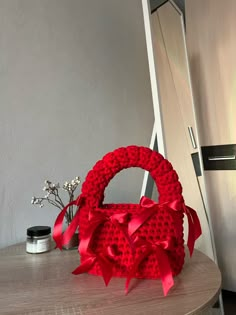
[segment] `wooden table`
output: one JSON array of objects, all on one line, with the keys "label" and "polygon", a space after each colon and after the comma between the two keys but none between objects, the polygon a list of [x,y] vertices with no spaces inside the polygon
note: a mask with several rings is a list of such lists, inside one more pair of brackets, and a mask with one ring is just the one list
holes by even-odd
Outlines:
[{"label": "wooden table", "polygon": [[61,252],[57,250],[41,254],[26,254],[25,249],[25,244],[18,244],[0,250],[0,314],[32,314],[51,315],[55,314],[92,315],[150,315],[155,314],[162,315],[197,314],[215,303],[219,295],[221,283],[221,274],[215,263],[203,254],[196,250],[190,260],[187,256],[183,270],[179,276],[175,278],[175,286],[171,290],[167,297],[163,297],[161,282],[157,280],[132,280],[130,291],[126,296],[124,291],[125,279],[113,278],[106,288],[101,277],[85,274],[78,276],[72,275],[71,271],[78,267],[79,257],[77,250],[65,250]]}]

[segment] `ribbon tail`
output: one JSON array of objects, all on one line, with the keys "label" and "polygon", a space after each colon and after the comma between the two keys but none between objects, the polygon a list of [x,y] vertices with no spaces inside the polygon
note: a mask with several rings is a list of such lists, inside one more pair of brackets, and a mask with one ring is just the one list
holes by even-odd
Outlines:
[{"label": "ribbon tail", "polygon": [[87,272],[92,268],[96,260],[96,257],[90,257],[88,258],[79,266],[71,273],[76,275],[81,274]]},{"label": "ribbon tail", "polygon": [[78,208],[75,214],[73,219],[69,225],[68,227],[63,234],[62,239],[62,245],[64,245],[68,244],[74,234],[76,230],[79,225],[79,212],[78,210],[82,200],[81,196],[79,196],[73,203],[74,206],[75,204]]},{"label": "ribbon tail", "polygon": [[195,210],[189,207],[187,207],[191,215],[194,226],[195,238],[196,241],[200,236],[202,233],[200,222],[197,214]]},{"label": "ribbon tail", "polygon": [[130,275],[129,275],[126,280],[125,286],[125,290],[126,296],[128,294],[129,290],[129,286],[130,282],[133,277]]},{"label": "ribbon tail", "polygon": [[188,236],[188,240],[187,244],[189,249],[190,256],[192,256],[193,251],[195,243],[195,242],[202,233],[199,219],[195,210],[189,207],[184,204],[183,206],[184,208],[184,212],[187,216],[188,220],[188,225],[189,229]]},{"label": "ribbon tail", "polygon": [[188,234],[188,238],[187,245],[189,250],[190,256],[191,257],[193,253],[195,242],[195,231],[194,226],[190,212],[188,212],[186,213],[188,220],[188,230],[189,228]]},{"label": "ribbon tail", "polygon": [[101,219],[100,217],[99,219],[92,220],[85,232],[85,236],[84,237],[80,239],[79,250],[80,254],[82,253],[86,253],[88,249],[90,243],[92,239],[93,235],[94,232],[97,228],[105,219],[106,218]]},{"label": "ribbon tail", "polygon": [[76,230],[79,225],[79,211],[77,211],[73,219],[68,227],[65,231],[62,236],[62,245],[64,245],[68,244],[74,234]]},{"label": "ribbon tail", "polygon": [[98,262],[99,260],[99,262],[101,269],[105,285],[108,286],[109,283],[112,277],[113,273],[113,263],[106,258],[102,256],[102,258],[100,255]]},{"label": "ribbon tail", "polygon": [[148,247],[146,248],[145,248],[144,252],[140,254],[140,255],[135,262],[132,269],[129,273],[126,280],[125,289],[126,294],[128,294],[129,290],[129,285],[132,279],[133,278],[134,278],[139,266],[144,259],[152,252],[152,249]]},{"label": "ribbon tail", "polygon": [[68,208],[72,205],[74,205],[75,201],[71,201],[66,207],[65,206],[59,214],[55,222],[53,232],[53,238],[56,244],[56,248],[59,248],[61,251],[62,249],[63,242],[62,240],[63,236],[62,231],[63,225],[63,221]]},{"label": "ribbon tail", "polygon": [[149,218],[150,217],[157,211],[155,206],[151,208],[146,208],[145,210],[141,211],[139,215],[138,216],[134,216],[130,221],[128,225],[128,233],[130,236],[135,233],[135,231],[139,229]]},{"label": "ribbon tail", "polygon": [[127,231],[125,227],[121,225],[118,221],[114,221],[115,225],[119,228],[127,240],[129,244],[133,255],[134,255],[135,247],[134,249],[134,244]]},{"label": "ribbon tail", "polygon": [[161,276],[163,291],[165,297],[168,293],[168,292],[174,284],[174,282],[170,265],[168,256],[167,255],[164,249],[163,249],[159,247],[157,249],[157,257],[159,265],[160,273],[160,278]]}]

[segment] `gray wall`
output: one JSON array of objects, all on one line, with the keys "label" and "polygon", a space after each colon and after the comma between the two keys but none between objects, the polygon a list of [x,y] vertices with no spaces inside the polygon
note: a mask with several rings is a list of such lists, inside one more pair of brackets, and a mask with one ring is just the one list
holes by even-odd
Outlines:
[{"label": "gray wall", "polygon": [[[121,146],[132,144],[149,145],[153,122],[153,114],[142,12],[141,0],[124,1],[104,0],[97,1],[77,0],[0,0],[0,137],[1,141],[0,162],[0,247],[24,240],[27,227],[35,225],[52,225],[59,211],[49,205],[41,209],[30,204],[32,195],[43,196],[42,186],[45,179],[62,182],[73,178],[78,174],[83,180],[93,164],[107,152]],[[107,191],[106,201],[138,201],[141,188],[143,173],[139,170],[130,170],[121,173],[111,183]]]}]

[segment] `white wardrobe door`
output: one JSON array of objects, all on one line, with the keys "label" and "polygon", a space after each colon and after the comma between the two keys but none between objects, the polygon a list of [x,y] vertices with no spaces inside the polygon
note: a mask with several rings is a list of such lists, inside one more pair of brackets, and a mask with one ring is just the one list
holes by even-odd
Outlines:
[{"label": "white wardrobe door", "polygon": [[[186,23],[187,43],[195,101],[198,122],[200,134],[200,145],[207,146],[229,144],[236,144],[236,39],[235,35],[236,25],[236,0],[230,0],[225,1],[219,0],[186,0]],[[216,170],[214,171],[205,171],[206,187],[209,203],[219,265],[221,269],[223,277],[223,288],[236,292],[236,231],[235,227],[236,217],[236,170]]]}]

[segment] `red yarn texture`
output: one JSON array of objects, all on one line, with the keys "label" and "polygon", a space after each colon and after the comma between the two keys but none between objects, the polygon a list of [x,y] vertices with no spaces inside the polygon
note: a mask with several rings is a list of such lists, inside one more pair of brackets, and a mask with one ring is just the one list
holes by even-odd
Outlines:
[{"label": "red yarn texture", "polygon": [[[86,230],[89,224],[89,211],[99,212],[110,216],[116,213],[129,213],[130,218],[144,210],[139,204],[103,204],[104,196],[104,192],[111,179],[119,172],[124,169],[132,167],[139,167],[145,170],[149,171],[156,184],[159,194],[159,203],[170,202],[176,200],[183,200],[181,183],[178,180],[178,175],[173,169],[172,165],[158,153],[146,147],[130,146],[117,149],[107,154],[99,161],[95,165],[92,170],[88,172],[86,179],[82,186],[82,195],[85,201],[80,208],[79,227],[80,239],[86,238]],[[167,208],[163,207],[147,220],[132,236],[132,238],[138,236],[143,240],[152,243],[159,241],[164,241],[169,237],[175,238],[175,247],[167,252],[173,276],[177,275],[183,267],[185,254],[184,249],[183,226],[183,217],[184,215],[182,211],[173,211]],[[137,248],[133,255],[129,243],[124,234],[119,227],[108,220],[99,225],[96,229],[88,249],[96,255],[103,252],[109,246],[113,246],[116,250],[117,255],[114,263],[113,276],[123,277],[127,277],[137,257],[140,256],[142,249]],[[135,275],[138,278],[144,278],[155,279],[160,277],[160,273],[157,256],[152,252],[140,265]],[[97,275],[102,275],[100,265],[96,262],[90,270],[89,273]],[[86,254],[80,251],[81,259],[82,264],[86,258]],[[126,229],[128,223],[123,224]]]}]

